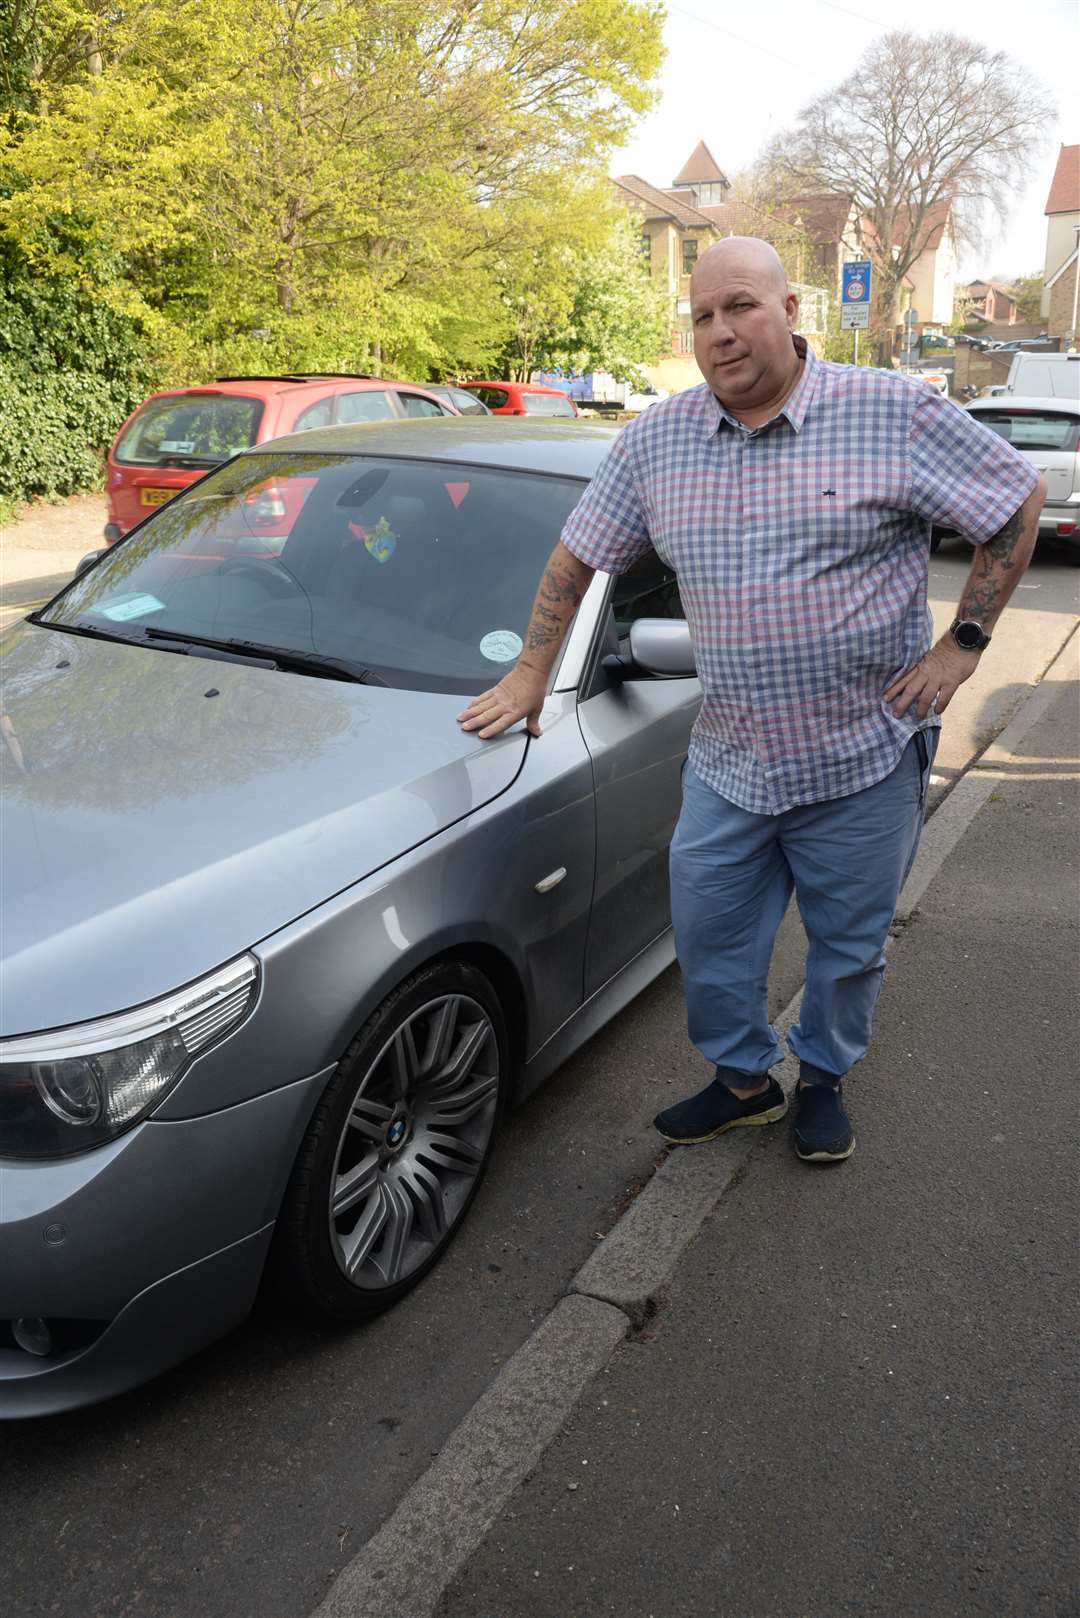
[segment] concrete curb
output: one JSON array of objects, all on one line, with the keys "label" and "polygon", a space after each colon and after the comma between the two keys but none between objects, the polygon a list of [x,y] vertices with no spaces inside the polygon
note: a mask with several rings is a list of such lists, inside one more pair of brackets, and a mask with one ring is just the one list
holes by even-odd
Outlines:
[{"label": "concrete curb", "polygon": [[[673,1151],[574,1277],[568,1293],[513,1357],[448,1440],[440,1456],[407,1493],[391,1517],[340,1574],[312,1618],[431,1618],[444,1592],[480,1544],[512,1493],[534,1468],[589,1385],[634,1325],[641,1325],[697,1232],[745,1167],[763,1132],[749,1128],[717,1141],[707,1152]],[[995,742],[972,764],[928,822],[916,862],[898,906],[897,921],[908,922],[937,873],[991,793],[1013,753],[1076,672],[1078,640],[1075,630]],[[789,1094],[798,1078],[798,1061],[790,1051],[773,1073]],[[781,1039],[798,1017],[801,989],[774,1024]]]},{"label": "concrete curb", "polygon": [[1002,768],[1012,759],[1026,735],[1039,722],[1065,682],[1078,677],[1078,636],[1075,628],[1042,677],[995,740],[973,762],[927,822],[915,864],[901,895],[896,909],[895,924],[906,925],[944,863],[1001,778]]},{"label": "concrete curb", "polygon": [[405,1495],[393,1514],[341,1573],[312,1618],[428,1618],[446,1588],[481,1543],[511,1494],[538,1463],[589,1383],[606,1364],[628,1331],[627,1317],[618,1310],[588,1297],[566,1296],[511,1359],[448,1440],[436,1461]]}]

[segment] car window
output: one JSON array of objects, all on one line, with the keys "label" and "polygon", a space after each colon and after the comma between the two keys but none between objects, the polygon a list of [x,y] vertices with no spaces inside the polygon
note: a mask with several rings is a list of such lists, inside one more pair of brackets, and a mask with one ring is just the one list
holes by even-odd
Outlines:
[{"label": "car window", "polygon": [[502,388],[487,386],[479,386],[468,391],[473,392],[490,409],[496,409],[504,406],[509,402],[507,390]]},{"label": "car window", "polygon": [[575,416],[574,408],[568,396],[563,394],[537,394],[522,392],[521,401],[527,415],[559,416]]},{"label": "car window", "polygon": [[451,400],[464,415],[481,415],[488,414],[487,410],[477,396],[464,390],[449,390]]},{"label": "car window", "polygon": [[627,572],[616,579],[612,596],[612,609],[619,638],[623,640],[628,636],[633,622],[642,617],[658,617],[680,619],[685,617],[674,572],[654,552],[650,552]]},{"label": "car window", "polygon": [[187,394],[150,400],[136,414],[116,445],[113,458],[121,464],[153,466],[214,466],[254,444],[264,408],[261,399],[217,394]]},{"label": "car window", "polygon": [[333,395],[314,402],[301,412],[294,425],[293,431],[299,432],[329,425],[333,418]]},{"label": "car window", "polygon": [[1072,452],[1077,451],[1080,434],[1080,420],[1074,415],[1064,412],[1024,409],[1013,411],[970,411],[975,418],[996,432],[1019,450],[1042,450]]},{"label": "car window", "polygon": [[388,393],[381,389],[360,390],[339,394],[337,401],[337,423],[343,424],[367,421],[394,419],[396,413]]},{"label": "car window", "polygon": [[448,414],[436,401],[417,395],[405,393],[398,391],[398,397],[407,416],[415,418],[436,416],[441,417]]},{"label": "car window", "polygon": [[324,654],[374,671],[391,684],[421,690],[476,694],[494,684],[521,652],[533,598],[546,561],[583,489],[581,480],[440,462],[269,448],[214,472],[151,517],[70,587],[44,616],[48,622],[85,625],[137,638],[147,626]]}]

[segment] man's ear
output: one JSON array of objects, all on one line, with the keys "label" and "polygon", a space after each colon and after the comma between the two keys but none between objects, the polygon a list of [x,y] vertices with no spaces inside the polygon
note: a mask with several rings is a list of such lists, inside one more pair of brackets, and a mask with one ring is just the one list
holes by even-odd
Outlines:
[{"label": "man's ear", "polygon": [[794,331],[798,319],[799,305],[799,301],[796,294],[789,292],[786,299],[786,311],[789,330]]}]

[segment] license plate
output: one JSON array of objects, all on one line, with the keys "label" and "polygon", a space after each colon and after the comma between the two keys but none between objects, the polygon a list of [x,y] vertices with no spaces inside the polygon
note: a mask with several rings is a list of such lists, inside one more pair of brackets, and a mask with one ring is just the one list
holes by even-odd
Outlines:
[{"label": "license plate", "polygon": [[154,507],[160,506],[180,491],[175,488],[163,488],[143,487],[140,491],[140,502],[143,506]]}]

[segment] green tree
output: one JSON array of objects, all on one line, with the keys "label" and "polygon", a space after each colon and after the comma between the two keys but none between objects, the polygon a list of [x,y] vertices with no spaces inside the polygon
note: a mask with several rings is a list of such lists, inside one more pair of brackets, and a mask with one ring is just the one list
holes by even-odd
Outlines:
[{"label": "green tree", "polygon": [[1041,272],[1034,273],[1016,278],[1010,286],[1017,305],[1018,319],[1024,323],[1037,324],[1042,321],[1041,304],[1044,288],[1044,278]]}]

